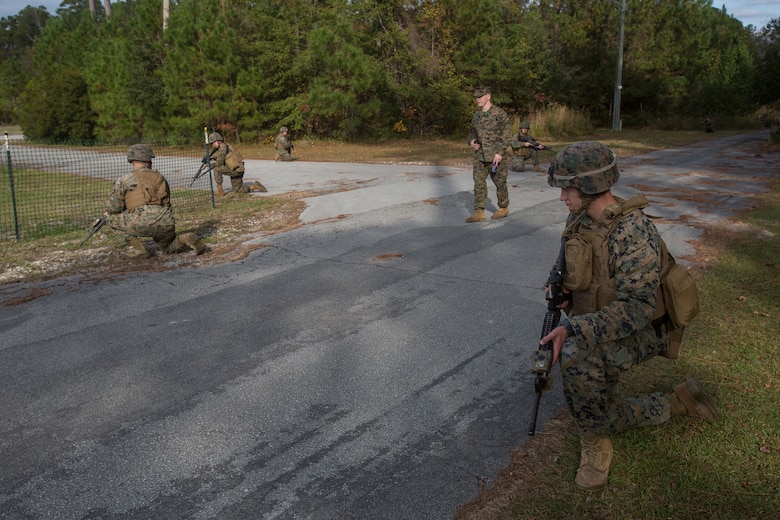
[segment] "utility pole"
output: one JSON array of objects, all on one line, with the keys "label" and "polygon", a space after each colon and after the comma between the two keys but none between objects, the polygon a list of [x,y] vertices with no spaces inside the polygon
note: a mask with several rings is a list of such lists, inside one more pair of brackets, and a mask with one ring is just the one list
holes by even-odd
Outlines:
[{"label": "utility pole", "polygon": [[621,0],[621,18],[619,31],[616,79],[613,104],[613,111],[612,132],[622,131],[622,126],[620,116],[621,95],[622,87],[622,69],[623,55],[625,18],[627,6],[627,0]]}]

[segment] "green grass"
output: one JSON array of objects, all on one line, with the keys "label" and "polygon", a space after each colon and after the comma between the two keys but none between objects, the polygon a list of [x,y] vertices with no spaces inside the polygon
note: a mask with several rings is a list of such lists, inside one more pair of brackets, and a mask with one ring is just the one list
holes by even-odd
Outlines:
[{"label": "green grass", "polygon": [[60,234],[77,229],[82,229],[84,223],[92,220],[105,210],[105,198],[111,189],[112,182],[81,176],[49,172],[19,170],[14,172],[14,189],[12,194],[9,183],[3,182],[0,186],[0,224],[2,228],[1,239],[14,239],[17,221],[21,237],[34,239],[53,234]]},{"label": "green grass", "polygon": [[[613,437],[615,453],[607,489],[589,494],[578,490],[572,482],[579,462],[579,441],[570,426],[558,445],[549,448],[558,452],[532,476],[532,484],[508,489],[494,518],[511,519],[551,518],[560,519],[780,519],[780,294],[780,190],[774,188],[760,208],[743,217],[749,231],[719,236],[725,247],[723,255],[707,267],[698,281],[702,311],[687,332],[680,358],[674,362],[660,357],[632,370],[621,382],[621,391],[627,395],[669,390],[690,375],[699,379],[716,400],[722,419],[712,424],[690,417],[675,417],[663,425],[624,432]],[[486,518],[478,514],[461,518]]]}]

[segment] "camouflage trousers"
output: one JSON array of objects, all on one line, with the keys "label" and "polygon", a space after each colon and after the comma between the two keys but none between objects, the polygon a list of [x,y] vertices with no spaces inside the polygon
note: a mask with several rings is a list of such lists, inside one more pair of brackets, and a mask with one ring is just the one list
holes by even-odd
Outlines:
[{"label": "camouflage trousers", "polygon": [[280,160],[285,161],[291,161],[293,160],[289,149],[280,149],[276,150],[276,155],[275,159],[276,161]]},{"label": "camouflage trousers", "polygon": [[497,203],[499,208],[505,208],[509,206],[509,200],[507,182],[508,173],[506,161],[502,161],[499,165],[495,173],[492,172],[492,162],[486,162],[479,160],[475,160],[473,164],[474,198],[474,209],[485,209],[487,198],[487,177],[490,176],[496,188],[497,196]]},{"label": "camouflage trousers", "polygon": [[223,181],[223,176],[228,176],[230,179],[232,189],[234,193],[248,193],[251,191],[249,187],[244,185],[243,181],[244,171],[235,171],[231,170],[226,166],[221,166],[213,169],[214,180],[217,186],[221,186]]},{"label": "camouflage trousers", "polygon": [[561,372],[564,394],[569,408],[581,437],[588,438],[615,433],[633,428],[663,423],[671,418],[671,394],[661,392],[629,397],[621,397],[615,392],[620,375],[636,365],[664,352],[667,347],[667,337],[658,338],[653,328],[649,325],[635,335],[613,342],[598,343],[589,353],[584,351],[587,347],[578,335],[565,341],[561,354],[562,367],[573,357],[575,362]]},{"label": "camouflage trousers", "polygon": [[538,150],[528,147],[514,149],[514,155],[510,161],[510,168],[512,171],[521,172],[525,170],[525,162],[532,158],[532,163],[535,168],[539,165]]},{"label": "camouflage trousers", "polygon": [[147,205],[117,214],[109,214],[106,222],[116,233],[122,239],[127,242],[134,237],[149,237],[153,239],[159,251],[168,254],[177,252],[169,249],[178,243],[176,240],[175,221],[171,208],[160,206],[151,206]]}]

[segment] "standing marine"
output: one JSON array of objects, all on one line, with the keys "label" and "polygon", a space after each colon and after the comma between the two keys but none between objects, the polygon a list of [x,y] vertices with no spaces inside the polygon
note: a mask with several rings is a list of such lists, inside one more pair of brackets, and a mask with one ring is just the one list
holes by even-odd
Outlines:
[{"label": "standing marine", "polygon": [[267,189],[258,181],[254,181],[252,185],[248,186],[243,183],[243,179],[245,171],[244,162],[242,156],[236,149],[225,142],[223,136],[217,132],[213,132],[208,136],[208,141],[212,148],[208,156],[208,160],[212,161],[212,170],[216,187],[216,196],[225,196],[222,184],[223,180],[223,176],[229,176],[233,193],[248,193],[252,191],[267,192]]},{"label": "standing marine", "polygon": [[149,258],[150,254],[140,238],[149,237],[153,239],[159,251],[165,254],[172,254],[178,252],[184,247],[192,249],[199,255],[204,252],[206,246],[195,233],[185,233],[177,236],[170,200],[170,189],[167,181],[159,171],[152,169],[152,160],[155,156],[150,146],[143,144],[135,144],[130,147],[127,154],[128,162],[132,164],[132,170],[116,181],[107,202],[106,223],[131,247],[127,257],[139,259]]},{"label": "standing marine", "polygon": [[485,87],[479,87],[474,90],[474,95],[478,108],[472,118],[469,131],[468,144],[474,150],[473,167],[474,195],[474,213],[466,219],[467,224],[486,220],[484,212],[487,199],[487,177],[490,176],[496,188],[498,210],[492,215],[493,219],[505,218],[508,214],[509,199],[507,183],[508,171],[503,158],[510,143],[510,126],[508,116],[504,110],[491,102],[492,95],[490,89]]},{"label": "standing marine", "polygon": [[566,316],[540,343],[553,342],[553,363],[560,359],[564,395],[580,437],[581,459],[574,483],[581,489],[592,492],[606,487],[613,454],[612,436],[627,429],[664,423],[676,415],[688,415],[711,421],[718,419],[718,413],[711,399],[696,379],[689,379],[667,392],[657,392],[634,396],[622,396],[617,390],[619,378],[633,367],[658,355],[668,355],[671,336],[662,300],[659,296],[663,247],[657,228],[642,211],[647,202],[643,195],[624,200],[612,195],[611,187],[619,180],[619,170],[615,156],[609,148],[598,142],[579,142],[566,147],[555,156],[548,170],[548,184],[561,189],[560,199],[571,210],[564,230],[566,265],[564,292],[571,295],[571,301],[564,308]]}]

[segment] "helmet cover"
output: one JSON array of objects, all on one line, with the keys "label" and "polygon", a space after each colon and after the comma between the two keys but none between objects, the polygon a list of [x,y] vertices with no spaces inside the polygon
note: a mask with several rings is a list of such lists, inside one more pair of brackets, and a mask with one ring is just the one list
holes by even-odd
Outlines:
[{"label": "helmet cover", "polygon": [[573,187],[586,194],[593,195],[609,190],[619,179],[619,170],[614,153],[606,146],[600,143],[591,141],[583,141],[567,146],[557,153],[550,165],[548,172],[548,182],[550,186],[562,188]]},{"label": "helmet cover", "polygon": [[145,162],[150,162],[155,156],[150,146],[143,144],[135,144],[129,147],[127,156],[128,162],[132,163],[132,162],[136,161]]}]

